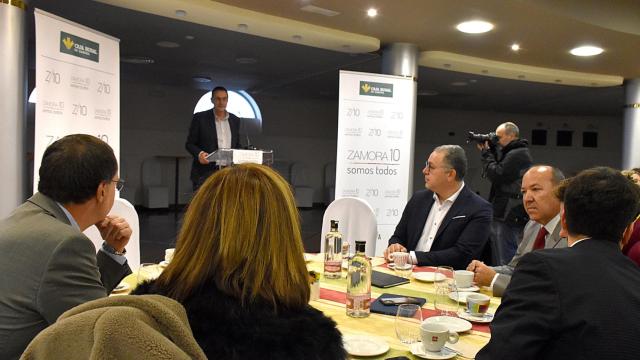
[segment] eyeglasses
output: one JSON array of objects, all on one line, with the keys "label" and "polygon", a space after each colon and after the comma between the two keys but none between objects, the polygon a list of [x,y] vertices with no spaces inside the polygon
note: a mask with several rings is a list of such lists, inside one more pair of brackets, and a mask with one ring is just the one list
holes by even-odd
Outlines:
[{"label": "eyeglasses", "polygon": [[425,164],[425,168],[430,172],[434,170],[439,168],[444,169],[454,169],[451,167],[446,166],[436,167],[432,165],[427,161]]},{"label": "eyeglasses", "polygon": [[125,181],[122,179],[118,179],[120,180],[111,180],[111,182],[115,182],[116,184],[116,190],[121,191],[124,187]]}]

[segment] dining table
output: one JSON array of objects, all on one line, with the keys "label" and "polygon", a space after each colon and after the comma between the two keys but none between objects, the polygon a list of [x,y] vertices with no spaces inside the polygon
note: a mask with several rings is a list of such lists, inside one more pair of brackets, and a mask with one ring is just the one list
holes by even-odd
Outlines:
[{"label": "dining table", "polygon": [[[311,306],[321,311],[335,321],[344,338],[353,337],[364,338],[388,345],[388,350],[376,355],[364,356],[349,354],[349,359],[387,359],[397,357],[404,357],[417,360],[425,358],[413,354],[410,348],[411,344],[403,344],[396,335],[395,326],[395,316],[373,313],[363,318],[355,318],[347,315],[345,306],[347,289],[347,272],[344,268],[342,276],[336,279],[325,279],[323,275],[323,255],[304,253],[308,270],[319,275],[319,289],[310,301]],[[416,278],[424,278],[415,274],[423,272],[434,272],[436,268],[429,266],[414,266],[408,276],[408,283],[388,288],[371,287],[371,302],[384,293],[391,293],[396,295],[423,298],[428,301],[421,307],[423,320],[442,315],[434,308],[434,302],[436,295],[435,282],[421,281]],[[490,328],[488,322],[472,322],[471,329],[459,333],[459,340],[455,344],[447,343],[446,348],[456,353],[454,359],[474,359],[477,353],[490,340]],[[114,291],[111,296],[126,295],[135,287],[139,277],[136,270],[122,280],[119,291]],[[388,265],[382,257],[371,257],[372,270],[390,274],[396,274],[394,270]],[[478,292],[491,296],[488,313],[493,315],[500,304],[500,298],[492,296],[491,289],[486,287],[480,287]],[[166,263],[156,265],[159,273]],[[460,304],[458,314],[464,310],[464,304]],[[403,272],[403,276],[407,277],[407,272]],[[458,317],[457,313],[452,317]]]}]

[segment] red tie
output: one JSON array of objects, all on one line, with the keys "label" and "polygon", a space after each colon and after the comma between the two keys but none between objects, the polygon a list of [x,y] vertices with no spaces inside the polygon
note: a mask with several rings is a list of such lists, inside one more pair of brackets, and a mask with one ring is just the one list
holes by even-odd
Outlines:
[{"label": "red tie", "polygon": [[545,237],[548,233],[545,227],[541,227],[538,233],[533,246],[533,250],[544,249],[545,245]]}]

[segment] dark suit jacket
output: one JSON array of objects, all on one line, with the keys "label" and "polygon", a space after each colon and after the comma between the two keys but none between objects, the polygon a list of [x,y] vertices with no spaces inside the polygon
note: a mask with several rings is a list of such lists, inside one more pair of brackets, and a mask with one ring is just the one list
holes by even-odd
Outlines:
[{"label": "dark suit jacket", "polygon": [[518,264],[491,326],[491,341],[475,356],[478,360],[516,359],[520,360],[535,359],[638,359],[640,352],[638,333],[640,326],[640,268],[621,253],[618,243],[595,239],[588,239],[576,244],[571,248],[538,250],[525,255]]},{"label": "dark suit jacket", "polygon": [[[191,174],[191,180],[194,181],[203,176],[211,174],[216,168],[215,164],[210,164],[204,165],[199,163],[198,156],[201,151],[211,153],[218,149],[218,142],[213,109],[196,113],[193,117],[185,146],[187,150],[193,156],[193,160]],[[240,148],[239,134],[240,120],[237,116],[230,113],[228,119],[231,132],[231,148]]]},{"label": "dark suit jacket", "polygon": [[[492,214],[491,204],[474,193],[465,185],[443,220],[437,232],[430,252],[415,252],[419,265],[444,266],[451,266],[457,269],[465,269],[471,260],[480,256],[489,237]],[[415,250],[425,225],[429,213],[434,202],[432,191],[424,190],[414,194],[405,207],[401,219],[389,241],[389,245],[399,243],[409,250]]]},{"label": "dark suit jacket", "polygon": [[40,193],[36,193],[26,202],[19,207],[7,218],[0,222],[0,359],[17,359],[35,335],[52,323],[64,312],[84,302],[107,296],[123,277],[131,272],[128,264],[120,265],[100,250],[96,256],[96,250],[91,240],[71,226],[65,214],[53,200]]}]

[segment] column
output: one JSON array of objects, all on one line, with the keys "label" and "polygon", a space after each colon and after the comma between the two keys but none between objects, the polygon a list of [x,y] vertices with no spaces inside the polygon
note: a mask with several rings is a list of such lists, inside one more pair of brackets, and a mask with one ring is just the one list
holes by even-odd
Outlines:
[{"label": "column", "polygon": [[24,146],[25,128],[26,90],[26,5],[25,1],[15,0],[0,0],[0,51],[3,55],[0,64],[0,114],[0,165],[3,175],[2,186],[0,186],[0,218],[4,218],[17,206],[24,200],[24,185],[26,166],[26,159]]},{"label": "column", "polygon": [[625,80],[625,101],[624,110],[623,133],[622,164],[622,169],[627,169],[640,167],[640,79]]},{"label": "column", "polygon": [[[411,144],[415,144],[415,130],[416,118],[417,96],[417,89],[419,50],[417,45],[408,43],[394,43],[383,46],[382,63],[382,74],[394,75],[412,78],[414,82],[413,97],[413,108],[411,112],[412,116],[411,131]],[[414,174],[414,170],[415,146],[412,146],[409,156],[410,174]],[[413,180],[414,176],[409,176],[409,194],[413,194]]]}]

